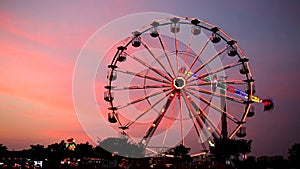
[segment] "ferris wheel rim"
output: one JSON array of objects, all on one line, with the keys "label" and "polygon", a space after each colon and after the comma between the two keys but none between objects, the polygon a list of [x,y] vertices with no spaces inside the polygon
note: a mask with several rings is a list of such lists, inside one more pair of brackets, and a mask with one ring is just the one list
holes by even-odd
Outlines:
[{"label": "ferris wheel rim", "polygon": [[[248,112],[249,112],[252,105],[252,101],[251,99],[253,86],[252,75],[245,55],[242,51],[238,45],[236,41],[235,41],[227,34],[220,28],[217,28],[216,26],[202,20],[198,20],[198,21],[206,26],[200,25],[200,27],[217,34],[223,40],[229,45],[227,46],[232,46],[232,45],[236,46],[237,52],[237,57],[239,58],[239,62],[243,67],[248,69],[248,71],[245,75],[246,79],[242,82],[246,83],[249,89],[248,97],[242,104],[246,104],[245,112],[240,120],[235,120],[234,116],[231,115],[225,111],[217,110],[226,114],[230,117],[229,119],[233,120],[237,125],[235,129],[230,133],[229,138],[232,138],[241,127],[242,127],[246,120]],[[135,32],[125,40],[127,41],[124,46],[119,46],[117,51],[112,61],[108,67],[113,71],[119,71],[117,64],[118,63],[117,58],[121,54],[125,51],[134,40],[138,37],[154,28],[153,23],[151,23],[141,27],[142,31]],[[177,75],[176,77],[174,71],[163,74],[157,70],[153,69],[153,71],[160,75],[164,80],[157,78],[156,80],[162,82],[166,82],[167,85],[170,85],[170,80],[169,78],[173,79],[174,84],[174,78],[180,77]],[[112,80],[110,79],[106,87],[108,90],[109,95],[111,95],[113,89]],[[172,24],[172,22],[167,22],[174,18],[164,18],[166,19],[157,20],[153,22],[166,22],[163,26]],[[112,115],[115,117],[120,127],[126,127],[128,124],[123,124],[120,120],[116,114]],[[114,104],[112,100],[109,101],[110,107],[109,109],[113,111],[118,109]],[[192,21],[197,20],[196,18],[174,17],[186,21]],[[179,24],[190,24],[192,23],[182,22],[178,21]],[[149,78],[146,75],[138,74],[140,76],[144,76],[144,79]],[[203,100],[202,101],[207,103],[207,105],[212,106],[208,102]],[[190,91],[188,92],[191,96],[194,93]],[[172,92],[168,91],[168,95],[172,95]],[[217,32],[213,32],[215,31],[213,28],[217,29]],[[228,99],[232,99],[232,97],[228,97]],[[181,90],[185,93],[187,91]],[[170,76],[173,74],[175,76]],[[191,75],[188,79],[192,77]],[[175,33],[176,35],[176,30]],[[172,87],[172,82],[171,85]]]}]

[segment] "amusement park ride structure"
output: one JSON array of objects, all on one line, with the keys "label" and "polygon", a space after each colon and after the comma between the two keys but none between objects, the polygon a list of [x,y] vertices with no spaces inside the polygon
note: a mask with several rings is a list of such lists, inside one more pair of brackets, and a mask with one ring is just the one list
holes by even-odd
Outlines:
[{"label": "amusement park ride structure", "polygon": [[[263,104],[265,112],[270,110],[274,107],[272,99],[263,99],[255,95],[255,86],[249,64],[249,60],[239,46],[237,42],[221,29],[205,21],[194,18],[172,17],[153,21],[133,33],[119,44],[114,55],[108,67],[107,82],[103,99],[109,103],[108,121],[114,125],[118,125],[119,130],[136,143],[153,153],[161,153],[150,148],[156,146],[165,147],[169,137],[174,137],[174,132],[181,136],[178,144],[185,144],[185,138],[190,131],[186,130],[189,125],[203,149],[217,138],[223,138],[246,137],[246,118],[254,116],[254,103]],[[160,139],[151,143],[152,139]],[[213,120],[216,116],[220,120]],[[171,125],[178,125],[172,129]]]}]

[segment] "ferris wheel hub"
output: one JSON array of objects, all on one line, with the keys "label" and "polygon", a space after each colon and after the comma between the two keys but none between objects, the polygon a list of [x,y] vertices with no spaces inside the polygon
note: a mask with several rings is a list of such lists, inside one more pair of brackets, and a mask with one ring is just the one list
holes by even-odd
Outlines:
[{"label": "ferris wheel hub", "polygon": [[184,88],[186,84],[186,80],[182,77],[176,77],[173,81],[173,87],[176,89],[180,90]]}]

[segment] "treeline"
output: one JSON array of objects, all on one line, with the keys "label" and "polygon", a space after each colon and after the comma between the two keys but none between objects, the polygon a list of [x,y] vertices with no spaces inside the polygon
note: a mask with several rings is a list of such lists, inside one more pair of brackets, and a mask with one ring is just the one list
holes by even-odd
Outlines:
[{"label": "treeline", "polygon": [[[123,157],[133,156],[142,157],[143,150],[139,146],[129,143],[127,139],[109,138],[108,139],[101,141],[98,146],[92,146],[89,142],[76,144],[70,140],[66,141],[63,140],[58,143],[54,143],[47,146],[38,144],[34,145],[30,145],[30,148],[19,151],[9,151],[5,145],[1,144],[0,143],[0,168],[4,166],[1,163],[11,167],[14,163],[24,164],[29,162],[27,161],[43,161],[43,168],[51,168],[53,169],[62,167],[62,162],[70,161],[72,163],[82,165],[86,164],[89,159],[98,159],[115,160],[118,166],[123,163],[125,158],[132,162],[132,159]],[[261,169],[272,168],[276,169],[295,168],[300,169],[300,142],[291,146],[288,150],[288,159],[284,159],[283,156],[263,156],[256,158],[252,156],[244,160],[235,158],[231,161],[238,169]],[[144,160],[141,164],[147,163],[150,166],[157,168],[162,165],[173,163],[181,168],[210,168],[214,167],[219,168],[225,163],[219,163],[217,159],[214,156],[211,162],[204,158],[200,160],[196,158],[191,158],[188,154],[190,149],[181,145],[173,148],[170,152],[174,157],[164,162],[164,157],[157,158],[152,160],[152,164],[149,164],[148,160]],[[143,164],[144,169],[148,167]],[[122,153],[122,157],[118,155]]]}]

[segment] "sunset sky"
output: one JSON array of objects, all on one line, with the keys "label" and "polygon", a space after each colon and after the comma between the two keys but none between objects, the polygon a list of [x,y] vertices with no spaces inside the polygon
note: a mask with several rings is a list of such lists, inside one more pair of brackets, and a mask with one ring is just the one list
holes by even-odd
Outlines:
[{"label": "sunset sky", "polygon": [[76,60],[81,49],[92,34],[109,22],[126,15],[145,12],[157,12],[168,13],[179,16],[193,17],[208,21],[220,27],[238,41],[239,44],[250,60],[251,69],[255,80],[257,95],[273,99],[275,103],[275,109],[271,112],[264,112],[262,106],[257,105],[255,117],[247,121],[247,139],[253,139],[252,155],[287,155],[287,150],[293,143],[300,142],[300,112],[299,108],[300,98],[300,91],[299,86],[300,80],[300,44],[299,39],[300,21],[300,2],[295,0],[281,1],[277,0],[269,1],[241,1],[235,0],[225,1],[219,0],[207,1],[193,0],[189,1],[157,0],[145,1],[123,0],[59,1],[20,1],[2,0],[0,6],[0,144],[4,144],[11,150],[17,150],[28,148],[30,144],[42,144],[47,145],[73,136],[79,142],[91,141],[81,126],[74,109],[72,94],[72,81]]}]

